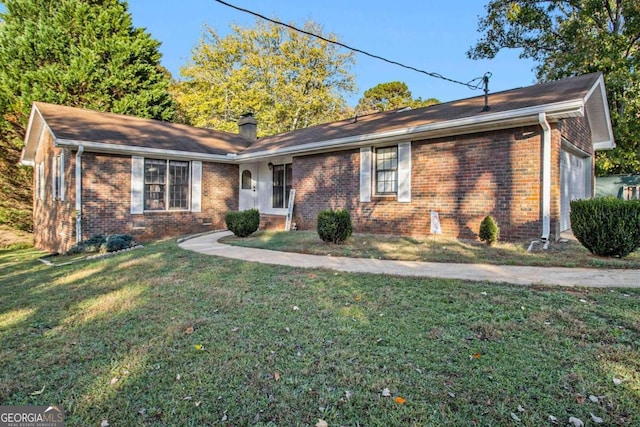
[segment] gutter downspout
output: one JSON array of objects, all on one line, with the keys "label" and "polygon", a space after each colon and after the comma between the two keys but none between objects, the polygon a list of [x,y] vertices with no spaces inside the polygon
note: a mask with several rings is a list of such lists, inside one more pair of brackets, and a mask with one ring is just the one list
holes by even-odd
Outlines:
[{"label": "gutter downspout", "polygon": [[82,177],[82,171],[81,158],[84,151],[84,145],[79,145],[77,151],[75,161],[75,183],[76,199],[75,204],[76,212],[76,243],[80,243],[82,240]]},{"label": "gutter downspout", "polygon": [[543,160],[542,183],[542,233],[541,240],[548,244],[550,233],[550,215],[551,193],[551,128],[545,113],[539,113],[539,123],[543,132]]}]

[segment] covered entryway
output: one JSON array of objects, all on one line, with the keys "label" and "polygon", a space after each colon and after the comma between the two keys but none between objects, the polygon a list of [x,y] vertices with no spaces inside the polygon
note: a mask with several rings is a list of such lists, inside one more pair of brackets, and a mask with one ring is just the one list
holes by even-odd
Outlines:
[{"label": "covered entryway", "polygon": [[239,202],[239,210],[241,211],[256,208],[258,208],[257,189],[258,169],[257,164],[244,164],[240,166],[240,179]]},{"label": "covered entryway", "polygon": [[592,191],[592,166],[591,157],[577,150],[573,150],[564,147],[561,151],[561,210],[560,231],[564,231],[571,228],[570,219],[570,202],[573,200],[587,198],[591,197]]}]

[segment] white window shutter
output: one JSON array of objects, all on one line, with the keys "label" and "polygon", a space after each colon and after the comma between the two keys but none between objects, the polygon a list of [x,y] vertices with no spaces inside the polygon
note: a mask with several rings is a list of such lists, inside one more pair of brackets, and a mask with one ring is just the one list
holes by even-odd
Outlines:
[{"label": "white window shutter", "polygon": [[131,214],[142,214],[144,211],[144,157],[132,156],[131,163]]},{"label": "white window shutter", "polygon": [[58,176],[57,171],[58,173],[57,164],[57,159],[54,155],[51,160],[52,160],[51,165],[51,178],[52,188],[51,186],[52,192],[52,200],[56,200],[57,196],[57,178]]},{"label": "white window shutter", "polygon": [[370,147],[364,147],[360,149],[360,202],[371,202],[371,186],[372,182],[371,175],[371,169],[372,153]]},{"label": "white window shutter", "polygon": [[39,163],[39,185],[40,193],[39,195],[41,200],[45,200],[45,177],[44,172],[45,174],[44,162]]},{"label": "white window shutter", "polygon": [[62,151],[59,158],[59,177],[60,175],[59,181],[60,183],[59,188],[60,196],[60,200],[63,201],[65,200],[65,164],[64,151]]},{"label": "white window shutter", "polygon": [[202,172],[202,161],[193,161],[191,164],[191,212],[201,212],[201,194]]},{"label": "white window shutter", "polygon": [[398,143],[398,202],[411,202],[411,142],[407,142],[403,143]]}]

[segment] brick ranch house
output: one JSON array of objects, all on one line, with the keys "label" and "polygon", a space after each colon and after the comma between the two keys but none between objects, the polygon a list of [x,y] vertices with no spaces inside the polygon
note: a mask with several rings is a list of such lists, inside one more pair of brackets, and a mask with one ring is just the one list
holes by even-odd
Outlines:
[{"label": "brick ranch house", "polygon": [[36,247],[53,252],[63,252],[82,239],[94,234],[129,233],[141,241],[223,228],[226,211],[259,208],[264,225],[284,224],[290,189],[296,189],[293,218],[299,229],[315,229],[318,211],[328,208],[347,208],[351,213],[355,232],[425,236],[430,233],[430,212],[438,212],[443,236],[476,239],[481,219],[490,213],[500,225],[502,240],[558,237],[560,232],[569,228],[569,201],[594,195],[594,151],[615,147],[602,74],[590,74],[489,95],[489,110],[484,109],[484,97],[470,98],[417,109],[404,109],[357,117],[257,139],[255,118],[247,115],[239,120],[239,134],[36,102],[33,106],[25,138],[22,164],[34,166],[34,238]]}]

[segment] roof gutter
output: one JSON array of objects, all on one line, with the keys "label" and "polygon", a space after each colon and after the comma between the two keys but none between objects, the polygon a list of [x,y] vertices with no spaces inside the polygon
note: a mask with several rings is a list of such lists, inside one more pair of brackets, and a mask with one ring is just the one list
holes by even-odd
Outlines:
[{"label": "roof gutter", "polygon": [[542,183],[542,233],[541,240],[547,242],[550,235],[550,216],[551,194],[551,128],[545,113],[539,113],[539,123],[542,128],[543,134],[543,160]]},{"label": "roof gutter", "polygon": [[64,147],[75,148],[83,147],[83,150],[125,155],[138,155],[146,157],[153,156],[158,156],[178,159],[211,161],[222,163],[235,163],[235,157],[231,153],[223,155],[221,154],[214,154],[187,152],[179,150],[159,149],[147,147],[139,147],[127,145],[117,145],[105,143],[64,139],[55,139],[55,145]]},{"label": "roof gutter", "polygon": [[341,148],[350,148],[390,140],[398,141],[402,139],[408,140],[420,137],[424,139],[443,136],[453,131],[457,134],[474,132],[486,129],[499,124],[501,129],[507,125],[538,124],[538,118],[540,114],[544,114],[550,119],[584,116],[584,103],[582,99],[568,101],[489,114],[415,126],[388,131],[315,142],[272,150],[264,150],[245,154],[241,153],[235,158],[239,161],[245,161],[280,155],[288,155]]}]

